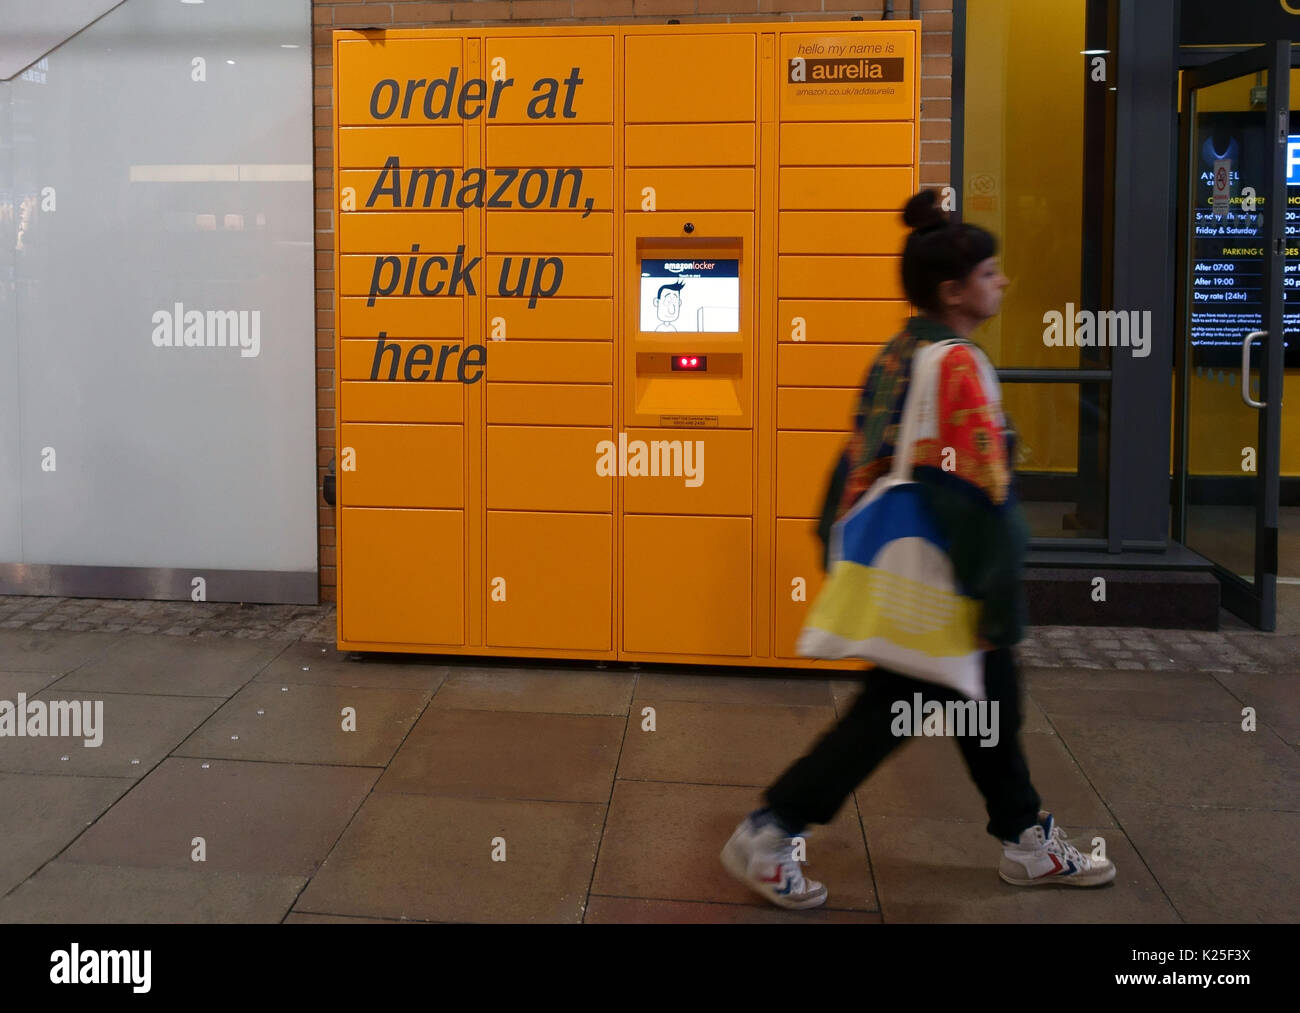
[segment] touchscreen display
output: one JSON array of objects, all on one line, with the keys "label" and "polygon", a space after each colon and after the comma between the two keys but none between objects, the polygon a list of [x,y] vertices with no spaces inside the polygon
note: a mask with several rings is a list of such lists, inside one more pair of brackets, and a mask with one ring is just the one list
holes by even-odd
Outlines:
[{"label": "touchscreen display", "polygon": [[734,333],[739,331],[740,286],[738,259],[711,259],[689,260],[641,259],[641,331],[671,333],[721,332]]}]

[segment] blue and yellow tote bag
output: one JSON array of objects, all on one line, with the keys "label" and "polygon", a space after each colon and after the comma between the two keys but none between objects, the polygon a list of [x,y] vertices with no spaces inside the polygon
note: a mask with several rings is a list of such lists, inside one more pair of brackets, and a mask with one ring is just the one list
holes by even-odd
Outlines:
[{"label": "blue and yellow tote bag", "polygon": [[922,488],[911,477],[913,448],[920,434],[934,429],[937,380],[942,357],[959,341],[930,344],[917,353],[911,385],[904,408],[892,467],[831,530],[829,572],[796,646],[800,656],[830,659],[861,658],[898,672],[955,689],[970,699],[984,699],[983,654],[976,639],[980,602],[961,593],[948,555],[946,538],[926,506]]}]

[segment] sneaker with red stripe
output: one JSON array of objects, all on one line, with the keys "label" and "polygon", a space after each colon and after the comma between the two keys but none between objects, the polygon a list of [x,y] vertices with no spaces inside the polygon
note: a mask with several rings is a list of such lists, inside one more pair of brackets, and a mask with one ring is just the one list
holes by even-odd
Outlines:
[{"label": "sneaker with red stripe", "polygon": [[1083,854],[1069,842],[1066,834],[1056,825],[1050,813],[1040,811],[1038,823],[1025,830],[1016,842],[1005,842],[999,872],[1002,881],[1018,886],[1063,885],[1086,887],[1103,885],[1114,880],[1116,873],[1115,865],[1106,858],[1097,859]]},{"label": "sneaker with red stripe", "polygon": [[750,815],[738,827],[721,852],[722,863],[729,873],[775,905],[791,909],[803,909],[819,906],[826,901],[828,891],[822,883],[804,878],[799,862],[794,859],[794,839],[762,810]]}]

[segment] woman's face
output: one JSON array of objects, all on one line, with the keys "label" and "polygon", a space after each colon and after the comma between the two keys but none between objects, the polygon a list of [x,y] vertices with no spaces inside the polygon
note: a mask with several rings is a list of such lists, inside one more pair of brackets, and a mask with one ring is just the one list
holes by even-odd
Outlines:
[{"label": "woman's face", "polygon": [[1001,273],[998,257],[991,257],[979,263],[966,281],[958,290],[956,310],[970,317],[983,321],[995,316],[1000,310],[1003,293],[1010,281]]}]

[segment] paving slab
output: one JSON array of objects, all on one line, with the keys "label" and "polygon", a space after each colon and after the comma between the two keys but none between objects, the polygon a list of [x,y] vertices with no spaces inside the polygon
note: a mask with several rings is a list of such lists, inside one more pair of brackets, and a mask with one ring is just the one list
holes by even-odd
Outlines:
[{"label": "paving slab", "polygon": [[1231,808],[1300,809],[1300,756],[1266,726],[1254,732],[1243,731],[1239,723],[1224,723],[1144,720],[1113,716],[1103,720],[1081,715],[1057,715],[1054,719],[1059,733],[1087,777],[1111,807],[1121,802],[1157,804],[1208,805]]},{"label": "paving slab", "polygon": [[0,701],[7,701],[16,706],[18,693],[22,692],[30,699],[61,677],[55,672],[0,672]]},{"label": "paving slab", "polygon": [[1263,673],[1226,673],[1215,677],[1234,697],[1238,703],[1238,715],[1241,707],[1250,706],[1255,708],[1257,724],[1269,727],[1293,746],[1300,745],[1300,674],[1285,674],[1278,672]]},{"label": "paving slab", "polygon": [[635,720],[629,723],[617,776],[623,779],[731,785],[767,786],[813,745],[819,736],[835,724],[835,714],[831,706],[769,706],[675,702],[666,700],[655,706],[655,731],[645,731],[641,709],[648,704],[638,703]]},{"label": "paving slab", "polygon": [[62,860],[81,864],[189,870],[194,864],[195,837],[205,839],[206,869],[271,877],[310,878],[350,821],[375,782],[379,771],[362,767],[296,765],[238,761],[171,758],[162,763],[80,837],[62,856]]},{"label": "paving slab", "polygon": [[173,755],[289,763],[314,763],[382,767],[389,762],[433,695],[427,690],[346,687],[293,684],[286,688],[270,683],[253,683],[238,692],[175,750]]},{"label": "paving slab", "polygon": [[1075,669],[1059,669],[1051,671],[1034,670],[1027,673],[1032,696],[1048,715],[1068,714],[1092,717],[1102,721],[1114,716],[1145,719],[1223,722],[1240,716],[1240,704],[1215,676],[1201,672],[1110,671],[1085,672]]},{"label": "paving slab", "polygon": [[751,677],[716,671],[707,674],[643,672],[638,676],[633,702],[637,710],[643,705],[657,703],[661,701],[766,705],[826,707],[832,703],[829,684],[825,678],[807,677]]},{"label": "paving slab", "polygon": [[57,855],[135,784],[128,778],[89,777],[24,774],[0,774],[0,876],[1,897]]},{"label": "paving slab", "polygon": [[51,863],[0,902],[0,923],[102,924],[161,923],[276,923],[283,919],[305,882],[305,877],[252,875],[201,868],[142,868],[76,863],[61,860]]},{"label": "paving slab", "polygon": [[1300,836],[1300,813],[1251,810],[1116,803],[1116,810],[1126,833],[1183,919],[1198,923],[1300,922],[1300,874],[1297,870],[1295,843]]},{"label": "paving slab", "polygon": [[830,688],[837,717],[843,717],[852,706],[865,685],[865,677],[861,679],[838,679],[830,681]]},{"label": "paving slab", "polygon": [[0,671],[66,673],[107,651],[116,641],[115,635],[103,633],[73,633],[22,629],[18,630],[0,629]]},{"label": "paving slab", "polygon": [[1103,836],[1107,853],[1117,868],[1116,880],[1105,886],[1085,889],[1062,886],[1016,887],[1002,882],[997,873],[1002,846],[975,823],[957,823],[914,817],[870,816],[863,819],[885,923],[1178,923],[1180,918],[1125,836],[1114,828],[1071,828],[1069,840],[1082,850],[1090,850],[1093,837]]},{"label": "paving slab", "polygon": [[376,791],[544,801],[608,803],[626,720],[621,716],[502,712],[429,708],[416,724],[376,786]]},{"label": "paving slab", "polygon": [[249,681],[286,647],[283,643],[229,639],[198,639],[123,633],[108,649],[60,679],[57,685],[61,691],[74,689],[104,692],[229,697]]},{"label": "paving slab", "polygon": [[627,715],[636,679],[635,673],[614,671],[460,666],[451,666],[446,680],[432,704],[436,708],[471,709],[579,714]]},{"label": "paving slab", "polygon": [[[614,790],[591,891],[600,896],[769,907],[765,900],[731,877],[721,865],[720,852],[740,821],[761,803],[752,789],[705,785],[617,781]],[[804,873],[828,886],[827,910],[873,911],[877,908],[871,872],[855,806],[851,797],[830,824],[813,828],[805,835],[808,861]]]},{"label": "paving slab", "polygon": [[581,923],[606,807],[586,804],[463,799],[414,795],[371,795],[294,907],[295,912],[459,922]]},{"label": "paving slab", "polygon": [[[55,686],[43,690],[27,701],[28,709],[34,700],[45,705],[46,713],[53,714],[50,703],[74,704],[79,722],[87,712],[84,705],[89,703],[92,722],[99,725],[100,745],[86,745],[88,727],[83,724],[78,735],[0,737],[0,772],[141,778],[222,705],[220,698],[101,693],[73,690],[62,693]],[[102,703],[101,720],[93,718]],[[47,730],[53,730],[53,718],[47,722]]]},{"label": "paving slab", "polygon": [[448,666],[417,655],[362,655],[338,651],[333,644],[304,641],[288,645],[256,678],[258,683],[352,686],[374,688],[413,689],[436,691],[446,677]]}]

